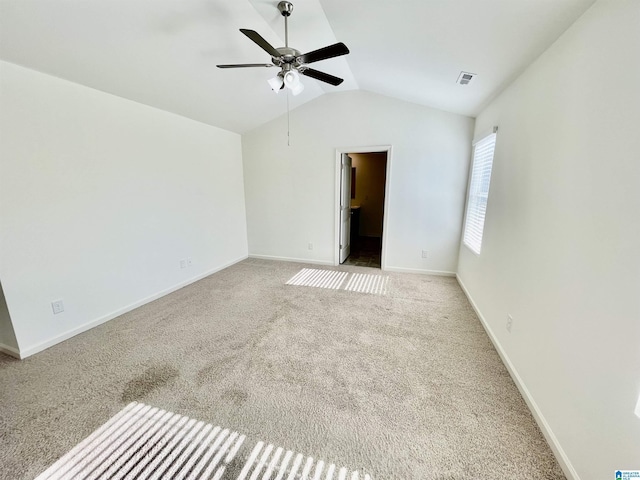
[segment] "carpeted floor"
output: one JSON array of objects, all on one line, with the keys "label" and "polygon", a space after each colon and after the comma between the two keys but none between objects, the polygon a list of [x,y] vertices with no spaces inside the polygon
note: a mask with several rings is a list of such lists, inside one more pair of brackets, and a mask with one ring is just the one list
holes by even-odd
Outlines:
[{"label": "carpeted floor", "polygon": [[[375,480],[391,479],[442,480],[509,478],[562,480],[564,476],[528,410],[454,278],[389,273],[388,293],[383,296],[284,284],[305,265],[249,259],[20,362],[0,353],[0,479],[32,479],[131,401],[138,401],[242,432],[253,442],[260,440],[371,473]],[[367,273],[380,271],[344,265],[341,270]]]}]

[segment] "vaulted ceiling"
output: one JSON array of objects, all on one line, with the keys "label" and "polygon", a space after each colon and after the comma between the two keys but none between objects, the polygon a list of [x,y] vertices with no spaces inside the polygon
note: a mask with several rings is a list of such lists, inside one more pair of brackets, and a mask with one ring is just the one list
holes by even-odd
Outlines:
[{"label": "vaulted ceiling", "polygon": [[[0,0],[0,58],[4,60],[235,132],[244,133],[286,112],[286,94],[273,94],[266,80],[276,74],[272,68],[222,70],[215,67],[219,63],[269,63],[268,55],[238,31],[241,27],[255,30],[276,47],[284,45],[284,22],[273,0]],[[294,11],[289,21],[289,44],[304,53],[341,40],[352,50],[348,56],[318,62],[312,67],[346,79],[342,85],[334,87],[303,76],[305,91],[289,100],[292,108],[332,91],[361,89],[473,117],[494,96],[561,35],[596,0],[293,0]],[[478,74],[469,86],[455,84],[461,70]]]}]

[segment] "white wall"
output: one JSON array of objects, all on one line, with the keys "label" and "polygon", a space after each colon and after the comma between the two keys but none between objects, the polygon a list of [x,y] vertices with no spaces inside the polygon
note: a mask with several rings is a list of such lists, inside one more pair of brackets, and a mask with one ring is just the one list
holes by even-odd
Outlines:
[{"label": "white wall", "polygon": [[[640,469],[640,419],[633,414],[640,392],[640,155],[640,3],[636,0],[598,1],[546,52],[527,71],[480,114],[476,123],[476,135],[499,124],[495,158],[481,256],[476,256],[463,246],[460,251],[459,276],[503,351],[569,461],[568,474],[586,480],[613,478],[614,469]],[[511,334],[505,330],[507,312],[515,317]]]},{"label": "white wall", "polygon": [[[242,136],[249,247],[249,254],[330,263],[334,262],[336,155],[336,147],[392,145],[388,219],[386,236],[387,250],[386,265],[391,269],[455,272],[474,119],[400,101],[363,91],[352,91],[325,95],[291,111],[291,147],[287,146],[287,117],[281,117]],[[421,259],[422,249],[430,251],[430,259]],[[314,250],[307,250],[310,242],[314,244]]]},{"label": "white wall", "polygon": [[[0,197],[0,274],[21,354],[28,355],[140,303],[247,256],[247,249],[240,135],[223,130],[40,73],[2,61],[0,81],[1,180]],[[54,316],[49,302],[63,298],[66,312]],[[179,259],[192,257],[193,266],[180,270]]]}]

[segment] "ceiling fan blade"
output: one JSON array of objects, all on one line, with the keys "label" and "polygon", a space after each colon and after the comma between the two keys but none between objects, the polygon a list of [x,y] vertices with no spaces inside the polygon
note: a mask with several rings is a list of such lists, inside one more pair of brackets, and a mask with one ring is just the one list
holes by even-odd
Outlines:
[{"label": "ceiling fan blade", "polygon": [[341,78],[310,68],[302,69],[299,70],[301,74],[330,84],[336,86],[340,85],[344,80]]},{"label": "ceiling fan blade", "polygon": [[295,59],[302,64],[307,64],[343,55],[350,53],[349,50],[344,43],[340,42],[299,56]]},{"label": "ceiling fan blade", "polygon": [[275,65],[271,64],[225,64],[221,65],[215,65],[219,68],[241,68],[260,67],[272,67]]},{"label": "ceiling fan blade", "polygon": [[261,36],[261,35],[254,31],[249,29],[240,29],[240,31],[269,54],[272,57],[278,58],[282,55]]}]

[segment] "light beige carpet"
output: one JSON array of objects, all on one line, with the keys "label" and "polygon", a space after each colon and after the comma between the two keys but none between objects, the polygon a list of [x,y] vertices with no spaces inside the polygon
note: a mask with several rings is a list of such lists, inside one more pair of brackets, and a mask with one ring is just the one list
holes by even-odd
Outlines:
[{"label": "light beige carpet", "polygon": [[[254,443],[261,439],[356,469],[364,467],[374,479],[446,480],[507,478],[560,480],[564,477],[510,377],[454,278],[390,273],[386,295],[371,295],[342,290],[290,286],[284,284],[306,265],[250,259],[20,362],[0,354],[0,479],[33,479],[131,401],[138,401],[242,432]],[[356,267],[341,267],[345,272],[380,273],[375,270]]]},{"label": "light beige carpet", "polygon": [[[287,480],[372,480],[368,474],[341,467],[288,450],[258,441],[248,453],[242,451],[246,437],[235,432],[181,415],[136,402],[132,402],[36,478],[36,480],[62,480],[72,478],[78,480],[106,479],[113,480],[156,480],[164,478],[174,480]],[[236,459],[248,455],[248,460],[240,462]]]}]

